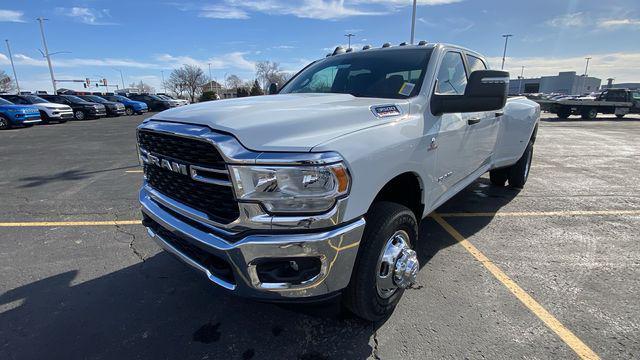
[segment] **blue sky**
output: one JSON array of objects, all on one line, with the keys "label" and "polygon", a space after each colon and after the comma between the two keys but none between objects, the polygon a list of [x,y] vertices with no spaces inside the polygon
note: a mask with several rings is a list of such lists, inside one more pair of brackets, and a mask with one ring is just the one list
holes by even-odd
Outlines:
[{"label": "blue sky", "polygon": [[[36,16],[48,17],[45,27],[50,52],[69,51],[52,57],[56,76],[60,79],[77,79],[105,77],[112,83],[121,83],[117,68],[123,72],[126,84],[142,80],[161,90],[161,73],[167,76],[171,69],[184,64],[197,64],[208,73],[208,63],[212,64],[213,77],[220,81],[228,74],[236,74],[246,80],[253,78],[255,61],[269,60],[279,62],[287,71],[295,71],[312,60],[322,57],[335,46],[346,43],[345,32],[356,34],[352,41],[358,47],[367,44],[378,46],[387,41],[395,44],[409,40],[412,0],[228,0],[183,2],[140,0],[77,0],[66,1],[44,0],[0,0],[0,38],[10,40],[21,88],[51,90],[46,64],[38,50],[42,45]],[[640,0],[581,1],[541,0],[419,0],[415,38],[463,45],[487,55],[493,67],[499,67],[503,44],[502,33],[514,34],[510,41],[506,67],[515,77],[525,65],[525,76],[552,75],[562,70],[583,72],[586,55],[592,57],[589,74],[603,78],[614,77],[617,82],[640,81]],[[2,42],[0,69],[12,74],[5,48]]]}]

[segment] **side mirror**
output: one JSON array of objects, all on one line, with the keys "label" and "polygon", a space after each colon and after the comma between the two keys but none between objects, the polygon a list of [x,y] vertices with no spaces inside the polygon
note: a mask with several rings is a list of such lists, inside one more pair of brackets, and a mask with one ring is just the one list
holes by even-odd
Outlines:
[{"label": "side mirror", "polygon": [[278,93],[278,84],[276,83],[270,83],[268,91],[269,95],[273,95]]},{"label": "side mirror", "polygon": [[446,113],[473,112],[498,110],[503,108],[506,103],[509,80],[509,73],[505,71],[489,70],[478,70],[471,73],[463,95],[447,95],[433,94],[431,100],[431,111],[433,115],[440,115]]}]

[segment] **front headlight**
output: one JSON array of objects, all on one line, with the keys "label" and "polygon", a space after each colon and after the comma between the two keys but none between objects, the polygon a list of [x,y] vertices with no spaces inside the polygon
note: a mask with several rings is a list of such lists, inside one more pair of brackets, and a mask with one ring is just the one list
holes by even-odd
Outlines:
[{"label": "front headlight", "polygon": [[347,195],[350,187],[350,178],[346,167],[343,163],[331,164],[333,165],[315,166],[230,166],[232,177],[237,199],[241,201],[261,203],[270,213],[318,213],[330,210],[334,205],[337,199]]}]

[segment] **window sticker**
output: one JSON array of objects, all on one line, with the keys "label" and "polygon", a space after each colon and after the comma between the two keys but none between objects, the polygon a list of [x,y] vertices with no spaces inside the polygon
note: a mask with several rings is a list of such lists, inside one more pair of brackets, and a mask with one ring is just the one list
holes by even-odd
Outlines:
[{"label": "window sticker", "polygon": [[398,93],[401,95],[408,96],[410,95],[415,87],[415,84],[407,82],[405,82],[401,87]]}]

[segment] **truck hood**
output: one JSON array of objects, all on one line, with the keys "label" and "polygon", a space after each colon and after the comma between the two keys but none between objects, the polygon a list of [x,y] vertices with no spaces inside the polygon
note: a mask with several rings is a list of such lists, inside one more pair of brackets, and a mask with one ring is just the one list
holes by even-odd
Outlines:
[{"label": "truck hood", "polygon": [[379,118],[374,115],[371,106],[394,104],[407,115],[410,103],[405,100],[355,97],[348,94],[282,94],[211,101],[189,105],[164,111],[154,116],[153,120],[158,120],[202,125],[232,134],[247,148],[258,151],[309,151],[317,145],[342,135],[395,120],[398,117]]}]

